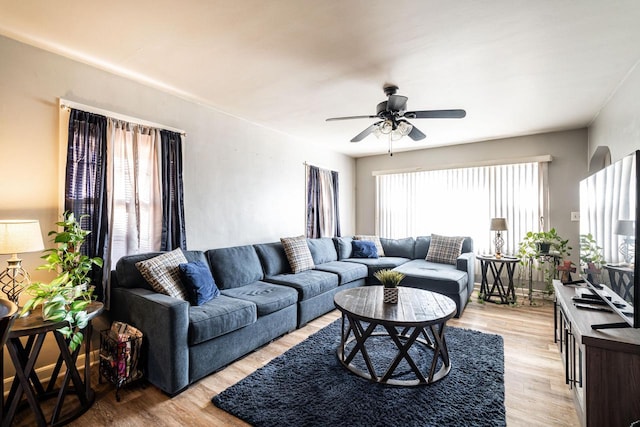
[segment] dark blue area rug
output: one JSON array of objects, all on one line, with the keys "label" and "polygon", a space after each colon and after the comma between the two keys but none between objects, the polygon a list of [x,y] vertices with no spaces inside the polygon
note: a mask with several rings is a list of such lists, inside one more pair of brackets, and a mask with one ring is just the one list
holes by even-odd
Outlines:
[{"label": "dark blue area rug", "polygon": [[[212,402],[218,407],[255,426],[403,426],[505,426],[504,387],[504,354],[502,337],[471,330],[449,327],[445,332],[452,366],[449,375],[434,384],[414,387],[399,387],[374,383],[353,374],[345,369],[337,359],[336,349],[340,341],[340,321],[338,320],[310,337],[247,377],[212,398]],[[366,344],[372,360],[385,362],[394,356],[397,350],[384,339]],[[430,361],[432,353],[419,344],[411,349],[413,360]],[[395,370],[401,380],[409,369],[401,365]],[[419,352],[426,353],[421,358]]]}]

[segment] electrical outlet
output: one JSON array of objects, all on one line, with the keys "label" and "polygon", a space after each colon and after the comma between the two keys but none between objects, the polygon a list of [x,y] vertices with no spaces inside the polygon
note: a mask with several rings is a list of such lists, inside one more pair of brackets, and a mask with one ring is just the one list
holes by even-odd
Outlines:
[{"label": "electrical outlet", "polygon": [[571,212],[571,221],[579,221],[580,219],[580,212]]}]

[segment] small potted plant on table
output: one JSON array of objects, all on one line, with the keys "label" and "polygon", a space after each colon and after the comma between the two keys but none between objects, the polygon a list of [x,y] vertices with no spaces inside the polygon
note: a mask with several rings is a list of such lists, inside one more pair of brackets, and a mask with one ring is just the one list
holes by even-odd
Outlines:
[{"label": "small potted plant on table", "polygon": [[404,278],[405,276],[404,274],[397,271],[392,270],[388,269],[378,270],[378,271],[374,273],[374,277],[380,281],[384,288],[383,302],[388,303],[398,303],[398,289],[397,287]]}]

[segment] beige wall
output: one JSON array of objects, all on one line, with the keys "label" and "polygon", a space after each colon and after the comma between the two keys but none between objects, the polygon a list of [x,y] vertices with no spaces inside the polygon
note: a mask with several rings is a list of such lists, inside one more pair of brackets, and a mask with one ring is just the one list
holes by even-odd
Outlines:
[{"label": "beige wall", "polygon": [[[579,181],[586,176],[587,129],[581,129],[572,131],[551,133],[496,140],[416,151],[396,153],[391,157],[387,155],[366,157],[357,160],[356,232],[366,234],[375,232],[375,179],[372,175],[373,171],[415,168],[445,168],[452,165],[546,155],[551,155],[553,159],[549,166],[549,218],[545,224],[549,227],[555,227],[560,235],[569,239],[574,249],[571,257],[577,264],[578,256],[579,229],[578,222],[570,221],[570,211],[579,211],[579,196],[578,191]],[[446,209],[446,201],[440,201],[435,204],[437,208]],[[469,206],[469,215],[473,215],[473,206]]]},{"label": "beige wall", "polygon": [[589,128],[589,159],[598,146],[608,146],[611,152],[611,161],[613,162],[636,150],[640,149],[640,67],[636,67],[628,76],[602,110]]},{"label": "beige wall", "polygon": [[[188,134],[183,150],[184,164],[185,208],[189,249],[204,249],[277,240],[283,236],[304,234],[305,184],[305,162],[340,171],[342,228],[347,235],[355,232],[355,162],[352,158],[315,146],[311,146],[284,134],[267,129],[88,66],[5,38],[0,37],[0,158],[2,162],[0,169],[0,218],[35,218],[40,220],[44,235],[53,228],[59,212],[60,188],[58,174],[64,163],[59,161],[58,124],[59,116],[58,97],[185,130]],[[41,264],[40,254],[24,254],[24,267],[32,272],[34,279],[48,281],[50,277],[34,269]],[[0,256],[0,264],[4,266],[7,256]]]}]

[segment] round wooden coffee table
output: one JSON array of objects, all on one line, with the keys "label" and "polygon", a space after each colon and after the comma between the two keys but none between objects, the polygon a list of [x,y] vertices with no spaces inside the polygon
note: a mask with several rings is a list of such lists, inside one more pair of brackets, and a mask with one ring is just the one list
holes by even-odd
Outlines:
[{"label": "round wooden coffee table", "polygon": [[[337,349],[338,358],[343,366],[357,375],[375,382],[403,386],[411,386],[431,384],[445,377],[451,369],[451,364],[445,338],[445,322],[456,314],[456,306],[453,300],[443,295],[428,291],[406,287],[399,287],[398,304],[383,303],[383,286],[368,286],[341,291],[334,296],[334,304],[342,314],[341,342]],[[372,349],[367,349],[367,342],[374,337],[388,337],[397,347],[397,354],[383,372],[376,372],[376,360],[372,358]],[[408,351],[416,343],[426,347],[433,356],[427,372],[423,372]],[[395,370],[404,359],[416,379],[401,379],[393,378]],[[359,368],[352,362],[359,353],[366,364],[366,370]],[[436,372],[439,361],[441,366]]]}]

